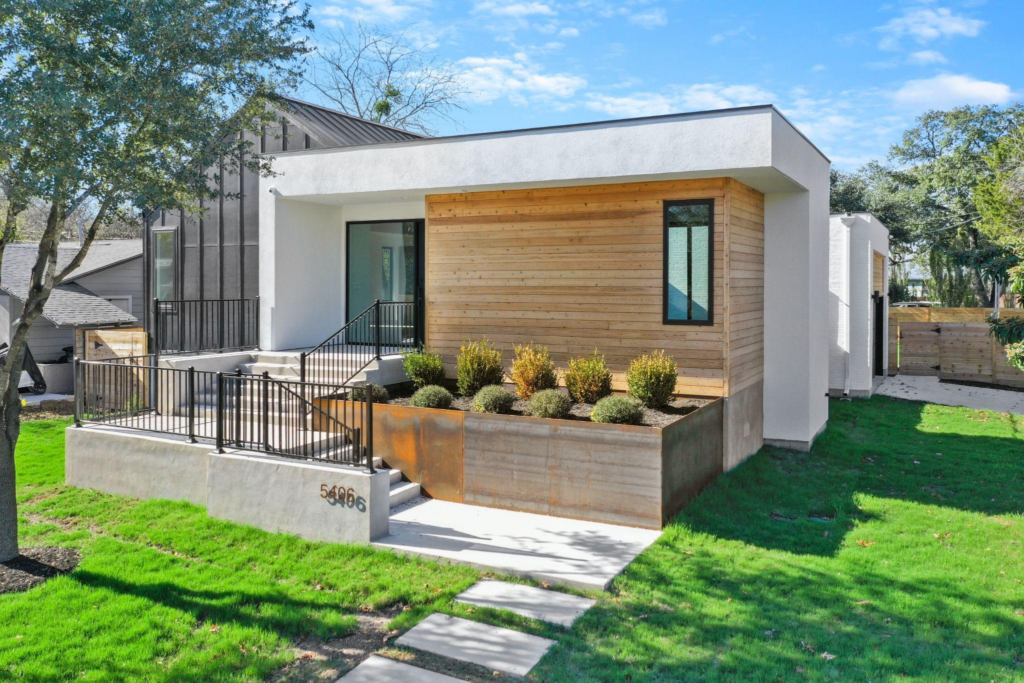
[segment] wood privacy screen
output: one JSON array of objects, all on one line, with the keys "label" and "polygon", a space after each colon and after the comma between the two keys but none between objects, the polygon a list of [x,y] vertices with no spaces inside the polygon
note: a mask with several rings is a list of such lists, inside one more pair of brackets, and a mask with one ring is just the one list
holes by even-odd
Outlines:
[{"label": "wood privacy screen", "polygon": [[[983,319],[991,313],[991,309],[891,309],[890,324],[890,371],[910,375],[937,376],[942,379],[962,380],[1024,387],[1024,374],[1007,364],[1005,348],[989,335],[990,326]],[[1018,309],[1003,310],[1000,315],[1023,315],[1024,311]]]},{"label": "wood privacy screen", "polygon": [[76,330],[75,355],[82,360],[97,361],[136,356],[141,356],[147,354],[147,337],[144,329],[140,327],[132,328],[99,329],[89,330]]},{"label": "wood privacy screen", "polygon": [[[625,389],[624,373],[632,359],[661,348],[676,360],[679,370],[677,393],[705,396],[731,395],[763,379],[764,235],[764,195],[733,180],[720,178],[434,195],[426,198],[426,344],[442,355],[450,375],[461,343],[487,338],[503,351],[506,366],[512,362],[512,346],[532,342],[548,347],[557,364],[563,368],[569,358],[599,350],[607,359],[616,389]],[[713,199],[715,203],[713,326],[663,325],[663,202],[687,199]]]}]

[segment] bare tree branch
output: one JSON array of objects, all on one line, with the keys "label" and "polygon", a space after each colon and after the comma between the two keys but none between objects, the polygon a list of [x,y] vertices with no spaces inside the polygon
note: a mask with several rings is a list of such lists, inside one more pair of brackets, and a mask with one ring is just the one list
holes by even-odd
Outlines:
[{"label": "bare tree branch", "polygon": [[441,60],[426,47],[416,47],[408,38],[406,30],[389,36],[378,28],[357,23],[349,32],[328,32],[322,38],[305,79],[306,83],[334,106],[347,114],[426,135],[435,135],[434,122],[439,119],[454,121],[452,114],[457,110],[465,110],[460,99],[467,93],[462,88],[458,72],[450,62]]}]

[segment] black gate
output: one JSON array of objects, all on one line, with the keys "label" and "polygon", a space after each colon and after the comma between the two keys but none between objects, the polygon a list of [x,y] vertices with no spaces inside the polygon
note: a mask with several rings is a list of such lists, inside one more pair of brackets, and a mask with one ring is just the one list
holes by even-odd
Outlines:
[{"label": "black gate", "polygon": [[876,377],[884,375],[885,364],[884,363],[884,349],[887,342],[885,334],[886,314],[885,296],[879,292],[876,292],[872,295],[873,305],[873,373]]}]

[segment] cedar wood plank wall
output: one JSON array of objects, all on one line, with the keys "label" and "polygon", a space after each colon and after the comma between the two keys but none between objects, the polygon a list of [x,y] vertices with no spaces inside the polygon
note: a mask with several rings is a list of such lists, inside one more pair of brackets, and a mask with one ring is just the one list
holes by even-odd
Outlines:
[{"label": "cedar wood plank wall", "polygon": [[877,252],[873,252],[873,291],[879,292],[883,294],[887,294],[887,288],[884,287],[884,255]]},{"label": "cedar wood plank wall", "polygon": [[[632,358],[661,348],[674,357],[679,367],[678,393],[705,396],[728,395],[760,381],[763,376],[763,194],[730,179],[688,180],[436,195],[426,197],[426,251],[427,346],[443,354],[449,374],[454,374],[454,359],[462,342],[486,337],[503,350],[507,367],[512,360],[512,345],[531,342],[547,346],[561,368],[570,357],[597,349],[606,356],[616,389],[625,389],[624,373]],[[710,326],[679,326],[662,324],[662,276],[663,200],[714,198],[715,202],[714,275],[714,324]]]}]

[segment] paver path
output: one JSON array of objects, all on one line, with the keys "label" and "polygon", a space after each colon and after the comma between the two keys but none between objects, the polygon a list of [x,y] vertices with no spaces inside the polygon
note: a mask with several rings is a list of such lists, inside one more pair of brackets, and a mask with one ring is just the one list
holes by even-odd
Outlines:
[{"label": "paver path", "polygon": [[558,592],[522,585],[493,580],[481,580],[456,597],[456,601],[469,604],[497,609],[505,609],[529,618],[550,623],[568,628],[580,616],[596,603],[593,600]]},{"label": "paver path", "polygon": [[461,683],[459,679],[426,670],[386,658],[374,655],[365,660],[341,679],[345,683]]}]

